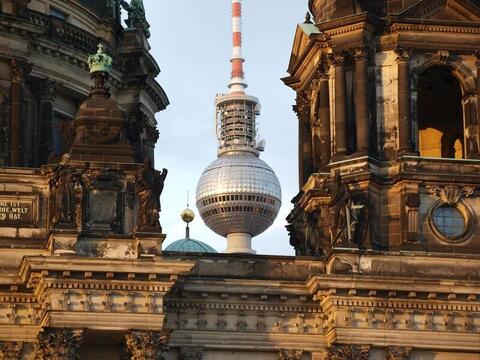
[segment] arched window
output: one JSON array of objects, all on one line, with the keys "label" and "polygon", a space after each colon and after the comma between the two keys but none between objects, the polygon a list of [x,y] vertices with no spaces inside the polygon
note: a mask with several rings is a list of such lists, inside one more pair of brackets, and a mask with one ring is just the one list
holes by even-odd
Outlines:
[{"label": "arched window", "polygon": [[429,68],[419,77],[418,88],[418,100],[417,104],[418,114],[419,136],[419,146],[420,156],[427,157],[432,157],[453,158],[460,159],[465,157],[465,147],[464,124],[462,102],[462,91],[459,81],[453,76],[452,72],[448,67],[440,66],[434,66]]}]

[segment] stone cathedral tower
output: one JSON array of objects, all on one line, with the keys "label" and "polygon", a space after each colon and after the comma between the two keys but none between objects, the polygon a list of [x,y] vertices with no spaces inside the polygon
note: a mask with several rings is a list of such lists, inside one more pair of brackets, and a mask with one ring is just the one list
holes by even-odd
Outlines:
[{"label": "stone cathedral tower", "polygon": [[283,81],[297,93],[296,111],[299,119],[299,153],[300,193],[295,200],[295,208],[289,217],[292,243],[298,255],[327,256],[339,249],[406,251],[435,253],[476,254],[480,252],[480,233],[476,225],[480,208],[478,197],[479,144],[478,105],[479,81],[480,1],[336,1],[312,0],[309,4],[313,19],[308,18],[298,27],[288,70],[291,75]]}]

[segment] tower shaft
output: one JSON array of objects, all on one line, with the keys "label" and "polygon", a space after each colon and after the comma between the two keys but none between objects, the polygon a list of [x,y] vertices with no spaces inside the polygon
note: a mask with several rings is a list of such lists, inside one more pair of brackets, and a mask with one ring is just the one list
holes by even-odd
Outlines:
[{"label": "tower shaft", "polygon": [[245,90],[247,85],[244,79],[244,71],[243,67],[244,59],[242,53],[242,0],[232,0],[232,32],[233,44],[232,57],[231,61],[232,65],[231,80],[229,86],[230,90],[230,94],[245,94]]}]

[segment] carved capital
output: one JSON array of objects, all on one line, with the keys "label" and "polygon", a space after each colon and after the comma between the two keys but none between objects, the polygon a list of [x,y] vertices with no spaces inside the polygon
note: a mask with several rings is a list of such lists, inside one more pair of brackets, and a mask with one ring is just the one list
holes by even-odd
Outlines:
[{"label": "carved capital", "polygon": [[10,69],[10,80],[13,82],[24,82],[26,78],[30,72],[32,68],[32,64],[28,64],[27,62],[13,59],[11,60]]},{"label": "carved capital", "polygon": [[460,187],[452,185],[447,185],[442,188],[442,187],[434,185],[434,186],[427,185],[426,188],[428,192],[437,196],[438,196],[441,201],[449,205],[453,205],[459,202],[464,198],[471,196],[474,192],[475,188],[470,186]]},{"label": "carved capital", "polygon": [[41,99],[50,100],[54,100],[57,92],[58,87],[58,83],[55,81],[47,78],[35,82],[33,86],[34,90],[40,98]]},{"label": "carved capital", "polygon": [[349,360],[353,359],[360,360],[368,360],[369,356],[369,347],[363,347],[352,345],[333,345],[329,351],[329,360]]},{"label": "carved capital", "polygon": [[157,332],[131,332],[125,336],[125,354],[132,360],[154,360],[161,359],[162,354],[168,351],[169,332],[164,334]]},{"label": "carved capital", "polygon": [[278,354],[279,358],[279,360],[307,360],[311,359],[311,354],[302,350],[281,349],[280,349]]},{"label": "carved capital", "polygon": [[181,348],[180,349],[179,356],[179,360],[201,360],[203,359],[203,355],[204,349],[201,347],[183,347]]},{"label": "carved capital", "polygon": [[403,48],[399,48],[395,51],[397,56],[396,59],[397,63],[406,62],[407,62],[410,60],[412,53],[410,49]]},{"label": "carved capital", "polygon": [[365,47],[358,47],[353,50],[353,57],[355,61],[357,61],[366,60],[368,56],[368,49]]},{"label": "carved capital", "polygon": [[480,68],[480,50],[476,50],[474,54],[475,62],[476,67],[479,68]]},{"label": "carved capital", "polygon": [[386,360],[408,360],[410,359],[410,355],[412,348],[408,347],[389,346],[385,348],[385,352]]},{"label": "carved capital", "polygon": [[332,65],[336,67],[339,66],[344,66],[346,61],[346,57],[344,53],[333,53],[329,54],[329,60]]},{"label": "carved capital", "polygon": [[0,342],[0,359],[9,360],[16,360],[20,359],[20,357],[23,347],[23,342]]},{"label": "carved capital", "polygon": [[415,193],[408,193],[406,194],[405,195],[405,205],[411,208],[418,208],[420,205],[420,198],[419,194]]},{"label": "carved capital", "polygon": [[61,329],[46,329],[39,334],[36,345],[36,349],[34,359],[70,359],[72,360],[79,359],[79,349],[83,339],[83,330]]},{"label": "carved capital", "polygon": [[294,107],[294,109],[297,113],[298,116],[302,118],[306,116],[309,116],[310,112],[310,101],[309,94],[305,91],[298,91],[297,93],[296,104]]}]

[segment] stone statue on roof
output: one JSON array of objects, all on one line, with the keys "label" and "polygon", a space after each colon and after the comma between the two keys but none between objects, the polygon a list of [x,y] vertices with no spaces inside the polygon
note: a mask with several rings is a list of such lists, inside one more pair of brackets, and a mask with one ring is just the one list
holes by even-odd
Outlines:
[{"label": "stone statue on roof", "polygon": [[149,38],[150,34],[149,30],[150,26],[146,19],[145,9],[143,4],[143,0],[131,0],[129,5],[125,0],[122,0],[121,3],[122,7],[128,12],[128,17],[125,22],[128,28],[136,28],[142,30],[147,38]]}]

